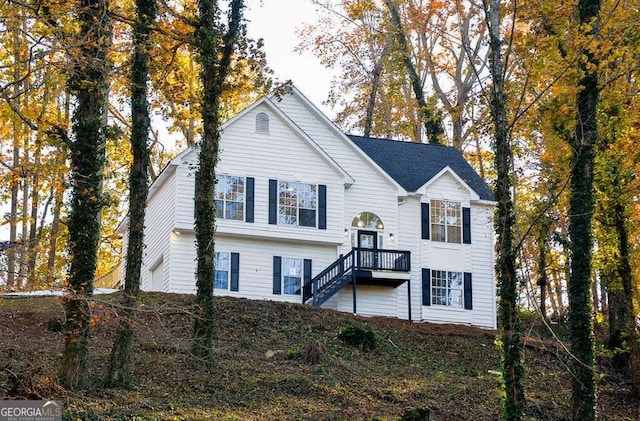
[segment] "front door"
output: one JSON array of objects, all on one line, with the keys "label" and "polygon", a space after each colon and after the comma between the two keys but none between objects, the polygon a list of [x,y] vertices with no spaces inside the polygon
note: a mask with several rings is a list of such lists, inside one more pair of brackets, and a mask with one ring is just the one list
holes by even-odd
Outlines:
[{"label": "front door", "polygon": [[[377,242],[377,232],[373,231],[366,231],[358,230],[358,261],[360,268],[371,269],[375,269],[377,265],[377,254],[374,250],[378,249]],[[368,251],[369,248],[373,251]]]}]

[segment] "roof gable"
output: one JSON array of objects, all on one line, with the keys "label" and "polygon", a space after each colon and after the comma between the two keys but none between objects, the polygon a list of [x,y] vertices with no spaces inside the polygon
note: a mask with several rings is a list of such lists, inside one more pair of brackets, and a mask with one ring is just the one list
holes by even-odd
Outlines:
[{"label": "roof gable", "polygon": [[288,95],[294,97],[301,104],[308,109],[317,120],[324,125],[340,140],[378,172],[385,180],[398,189],[398,195],[405,196],[407,193],[406,189],[401,185],[383,169],[366,153],[362,149],[358,147],[349,139],[349,135],[346,134],[339,128],[325,115],[301,92],[294,85],[290,84],[284,92],[279,94],[271,93],[269,97],[273,102],[274,106],[278,107],[277,103],[281,101],[283,96]]},{"label": "roof gable", "polygon": [[[353,177],[330,156],[286,114],[268,97],[262,97],[221,125],[221,137],[224,137],[224,131],[237,122],[241,121],[253,111],[260,108],[260,106],[265,106],[272,112],[297,136],[301,139],[325,162],[342,178],[345,185],[349,186],[354,183]],[[171,160],[170,164],[177,165],[186,161],[197,159],[197,146],[188,148],[179,154]]]},{"label": "roof gable", "polygon": [[482,179],[465,159],[459,151],[452,147],[422,143],[416,143],[349,135],[348,137],[404,188],[410,192],[416,192],[443,173],[447,167],[452,173],[456,175],[460,182],[474,191],[481,200],[494,201],[494,194]]}]

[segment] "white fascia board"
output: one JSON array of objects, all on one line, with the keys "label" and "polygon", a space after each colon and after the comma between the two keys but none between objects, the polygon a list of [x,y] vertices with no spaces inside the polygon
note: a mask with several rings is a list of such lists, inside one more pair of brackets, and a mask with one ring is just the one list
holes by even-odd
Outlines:
[{"label": "white fascia board", "polygon": [[416,192],[425,195],[428,187],[437,180],[445,174],[449,174],[455,178],[457,182],[463,186],[470,194],[470,201],[476,202],[481,200],[479,196],[463,179],[458,176],[456,172],[452,170],[448,165],[439,172],[419,188],[418,188]]},{"label": "white fascia board", "polygon": [[120,222],[116,227],[115,232],[114,230],[115,233],[120,235],[124,235],[128,229],[129,222],[129,218],[128,213]]},{"label": "white fascia board", "polygon": [[[149,187],[147,199],[147,204],[156,193],[174,174],[179,164],[179,159],[187,153],[191,151],[191,148],[188,148],[182,152],[171,160],[163,169],[158,176]],[[123,235],[128,228],[129,222],[128,212],[127,214],[118,225],[115,230],[116,233]]]},{"label": "white fascia board", "polygon": [[481,199],[479,200],[473,201],[473,203],[482,206],[493,207],[497,205],[497,201],[485,200],[486,199]]},{"label": "white fascia board", "polygon": [[381,176],[398,189],[398,196],[405,196],[409,193],[361,149],[350,140],[347,135],[343,132],[310,101],[298,90],[295,86],[291,85],[292,89],[292,94],[300,100],[318,119],[320,121],[332,131],[357,154],[372,167],[381,174]]}]

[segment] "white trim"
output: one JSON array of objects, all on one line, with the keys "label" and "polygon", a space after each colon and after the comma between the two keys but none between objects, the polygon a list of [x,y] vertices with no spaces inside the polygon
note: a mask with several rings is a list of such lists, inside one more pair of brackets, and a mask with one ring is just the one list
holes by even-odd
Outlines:
[{"label": "white trim", "polygon": [[423,185],[415,191],[425,196],[427,188],[445,174],[449,174],[455,178],[457,182],[463,186],[469,193],[470,197],[470,200],[475,202],[480,200],[480,196],[450,167],[446,166],[435,175]]},{"label": "white trim", "polygon": [[372,277],[375,278],[389,279],[404,280],[410,281],[411,277],[411,272],[399,272],[393,271],[373,270],[372,273]]}]

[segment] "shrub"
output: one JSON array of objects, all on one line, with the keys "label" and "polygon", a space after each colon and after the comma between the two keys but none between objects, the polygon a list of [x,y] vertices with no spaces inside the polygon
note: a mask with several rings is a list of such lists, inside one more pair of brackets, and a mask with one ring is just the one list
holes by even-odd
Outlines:
[{"label": "shrub", "polygon": [[342,328],[338,334],[337,338],[347,345],[359,347],[364,350],[371,350],[377,348],[377,336],[371,328],[364,328],[352,325],[349,325]]},{"label": "shrub", "polygon": [[299,345],[292,349],[288,349],[286,352],[286,357],[289,359],[298,359],[306,363],[311,364],[317,364],[323,360],[325,354],[325,350],[322,343],[318,341],[309,341],[302,347]]},{"label": "shrub", "polygon": [[401,421],[430,421],[430,408],[419,406],[421,407],[410,408],[404,411]]}]

